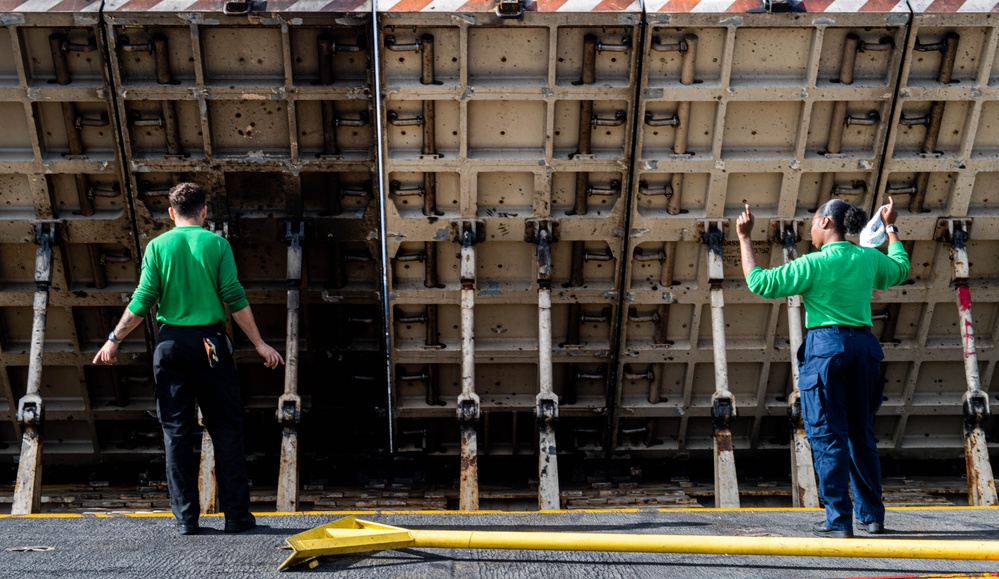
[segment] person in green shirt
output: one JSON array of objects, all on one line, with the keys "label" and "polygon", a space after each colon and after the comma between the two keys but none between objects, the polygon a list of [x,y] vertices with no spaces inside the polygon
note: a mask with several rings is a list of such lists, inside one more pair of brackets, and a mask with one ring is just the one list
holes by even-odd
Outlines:
[{"label": "person in green shirt", "polygon": [[225,532],[241,532],[257,526],[249,508],[249,491],[243,440],[243,408],[230,340],[225,330],[227,304],[233,318],[253,344],[267,367],[273,369],[284,362],[282,356],[262,339],[238,276],[229,241],[202,228],[207,212],[205,191],[194,183],[182,183],[169,190],[169,214],[176,227],[152,240],[145,249],[139,284],[116,327],[92,362],[114,364],[120,342],[141,323],[152,307],[157,304],[156,319],[161,324],[153,357],[153,369],[157,415],[163,428],[167,475],[172,510],[181,533],[187,535],[199,533],[198,459],[194,452],[197,430],[196,404],[201,408],[204,424],[214,444],[220,505],[225,514]]},{"label": "person in green shirt", "polygon": [[[884,384],[879,367],[884,357],[880,342],[871,332],[871,298],[873,289],[885,289],[907,281],[910,262],[897,233],[895,205],[891,198],[880,214],[889,240],[887,255],[875,248],[861,247],[845,240],[845,236],[859,233],[867,221],[866,211],[837,198],[822,205],[812,217],[811,242],[818,249],[791,262],[765,271],[757,264],[751,240],[754,218],[748,204],[737,220],[743,270],[750,291],[769,299],[801,295],[806,312],[805,325],[808,331],[797,354],[802,418],[813,455],[827,518],[813,527],[815,535],[844,538],[853,536],[854,516],[862,529],[872,534],[883,534],[885,510],[882,499],[880,463],[874,433],[874,417],[882,402]],[[848,486],[853,488],[852,502]]]}]

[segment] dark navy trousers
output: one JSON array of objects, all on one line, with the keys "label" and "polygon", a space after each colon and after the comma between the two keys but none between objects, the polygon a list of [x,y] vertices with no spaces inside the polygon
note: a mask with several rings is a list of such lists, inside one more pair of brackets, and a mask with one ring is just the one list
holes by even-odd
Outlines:
[{"label": "dark navy trousers", "polygon": [[[216,455],[215,469],[220,505],[227,519],[239,518],[249,512],[249,489],[244,450],[243,409],[236,370],[223,326],[176,326],[163,324],[159,334],[153,360],[157,414],[163,428],[166,457],[166,472],[173,514],[180,523],[196,523],[200,513],[198,479],[200,462],[197,444],[200,440],[196,404],[201,408],[204,425],[211,437]],[[217,362],[211,367],[204,341],[207,337],[216,346]]]},{"label": "dark navy trousers", "polygon": [[[853,515],[861,523],[884,522],[885,509],[882,501],[881,468],[874,433],[874,417],[881,404],[884,386],[879,367],[884,355],[878,339],[865,327],[834,326],[810,329],[799,353],[799,385],[804,426],[812,449],[821,495],[825,505],[827,527],[836,530],[853,529]],[[850,485],[853,491],[853,503],[848,490]]]}]

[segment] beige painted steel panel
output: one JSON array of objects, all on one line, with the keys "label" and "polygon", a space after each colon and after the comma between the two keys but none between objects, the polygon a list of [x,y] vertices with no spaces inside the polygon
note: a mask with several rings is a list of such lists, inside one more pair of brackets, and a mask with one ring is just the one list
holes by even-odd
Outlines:
[{"label": "beige painted steel panel", "polygon": [[[990,82],[994,76],[997,33],[994,3],[933,3],[913,1],[914,13],[906,51],[913,56],[903,63],[895,111],[880,180],[878,202],[889,192],[915,185],[913,194],[897,193],[901,207],[899,225],[913,255],[912,286],[876,300],[875,308],[886,308],[898,318],[882,322],[881,332],[889,343],[886,347],[891,409],[898,419],[887,435],[887,447],[907,450],[921,447],[942,448],[958,445],[961,426],[961,398],[967,389],[963,369],[961,331],[952,280],[954,276],[948,254],[950,243],[937,228],[940,220],[970,218],[969,262],[972,299],[979,369],[984,389],[994,380],[997,359],[994,343],[996,324],[995,250],[996,226],[991,216],[996,206],[988,191],[996,161],[992,103],[998,96]],[[932,127],[902,123],[902,119],[933,116],[934,103],[941,103],[943,109],[935,144],[930,142]],[[927,45],[946,41],[948,35],[958,35],[950,79],[943,79],[946,54]]]},{"label": "beige painted steel panel", "polygon": [[[809,220],[826,187],[851,191],[844,199],[870,209],[888,124],[901,55],[897,48],[857,52],[851,84],[839,80],[847,40],[855,35],[864,43],[900,45],[905,37],[906,14],[888,14],[890,7],[873,13],[837,14],[804,22],[797,14],[720,14],[743,4],[702,2],[675,13],[675,2],[659,7],[647,5],[649,22],[639,117],[647,120],[638,130],[625,292],[629,315],[622,327],[619,384],[612,434],[616,450],[633,455],[666,455],[712,449],[711,396],[715,392],[706,247],[701,241],[705,219],[723,220],[726,238],[723,251],[728,387],[735,397],[738,414],[732,432],[735,449],[789,449],[790,433],[786,417],[792,364],[785,300],[764,301],[745,290],[733,222],[747,202],[756,214],[755,249],[764,268],[783,264],[779,242],[771,238],[770,220],[791,219],[799,221],[798,253],[807,251]],[[845,103],[845,117],[873,122],[845,126],[838,149],[827,151],[837,102]],[[661,123],[682,109],[689,106],[686,127]],[[676,47],[693,50],[692,79],[684,81],[683,61],[690,56]],[[808,4],[808,11],[821,11],[824,6]]]},{"label": "beige painted steel panel", "polygon": [[[386,171],[393,186],[387,203],[390,301],[394,304],[389,327],[399,450],[458,454],[460,437],[454,418],[461,377],[458,243],[453,223],[465,219],[478,221],[482,239],[475,244],[475,385],[483,414],[478,424],[478,455],[536,455],[535,407],[538,390],[538,274],[535,244],[525,239],[534,220],[550,220],[557,233],[552,248],[552,304],[553,384],[561,398],[556,433],[563,448],[581,452],[603,449],[611,385],[609,372],[614,349],[624,223],[635,96],[638,21],[635,9],[604,12],[566,3],[567,14],[540,14],[553,8],[541,3],[528,4],[521,19],[498,19],[492,5],[466,3],[460,10],[474,13],[474,18],[462,20],[428,12],[442,6],[438,1],[425,8],[379,3],[385,64],[385,109],[399,119],[425,115],[424,101],[433,100],[434,142],[428,148],[421,126],[396,126],[386,117]],[[433,74],[429,85],[420,54],[398,48],[433,37]],[[610,49],[593,51],[594,85],[582,84],[586,42],[601,42]],[[594,119],[587,151],[579,150],[580,120],[585,102]],[[574,244],[585,257],[577,267],[584,283],[569,288]],[[578,211],[577,179],[587,177],[586,194],[585,215]],[[434,442],[411,434],[419,424],[432,425]],[[437,195],[431,209],[424,206],[429,185]],[[431,251],[436,263],[413,260]]]},{"label": "beige painted steel panel", "polygon": [[[39,220],[57,221],[40,391],[46,402],[45,449],[47,461],[67,463],[102,460],[102,447],[94,420],[96,383],[86,380],[86,367],[111,327],[113,312],[124,306],[123,293],[137,274],[137,249],[132,232],[132,216],[128,206],[108,78],[103,59],[103,40],[97,20],[100,3],[63,2],[40,9],[33,3],[12,2],[2,5],[4,26],[0,35],[0,113],[3,125],[0,149],[0,259],[3,263],[0,296],[0,386],[3,392],[3,444],[0,453],[14,461],[20,450],[21,427],[15,416],[18,400],[25,394],[28,374],[36,252],[34,234]],[[133,389],[121,379],[142,373],[141,365],[128,358],[108,384],[108,399],[126,400]],[[147,348],[141,332],[125,342],[122,351],[141,355]]]}]

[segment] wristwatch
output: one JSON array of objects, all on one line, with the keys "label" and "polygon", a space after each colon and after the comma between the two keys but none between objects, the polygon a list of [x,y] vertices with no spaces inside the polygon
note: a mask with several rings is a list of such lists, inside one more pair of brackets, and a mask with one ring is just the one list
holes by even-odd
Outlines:
[{"label": "wristwatch", "polygon": [[122,340],[117,338],[115,334],[113,329],[109,334],[107,339],[111,342],[115,344],[118,344],[122,342]]},{"label": "wristwatch", "polygon": [[885,226],[885,232],[887,233],[891,233],[898,234],[899,230],[899,228],[894,224],[889,224]]}]

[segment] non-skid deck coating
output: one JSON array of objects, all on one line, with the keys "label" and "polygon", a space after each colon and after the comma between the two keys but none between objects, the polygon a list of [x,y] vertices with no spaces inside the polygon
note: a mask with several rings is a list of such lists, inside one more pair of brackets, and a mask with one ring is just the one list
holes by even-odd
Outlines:
[{"label": "non-skid deck coating", "polygon": [[[258,515],[259,528],[241,535],[222,534],[223,519],[218,516],[202,517],[203,533],[193,537],[178,536],[170,515],[60,515],[0,518],[0,577],[167,577],[172,578],[278,576],[277,567],[290,553],[279,549],[289,536],[349,514],[328,512],[294,515]],[[682,577],[686,578],[757,577],[812,578],[940,574],[979,574],[999,570],[997,561],[964,561],[703,555],[441,549],[408,549],[396,551],[322,558],[313,570],[303,565],[288,572],[294,576],[359,578],[518,577],[572,578],[587,577]],[[807,537],[822,511],[808,509],[670,510],[540,513],[418,513],[364,512],[362,518],[413,529],[466,529],[514,531]],[[889,510],[886,522],[890,539],[982,541],[999,539],[999,508],[906,508]],[[22,546],[55,547],[48,551],[7,551]]]}]

